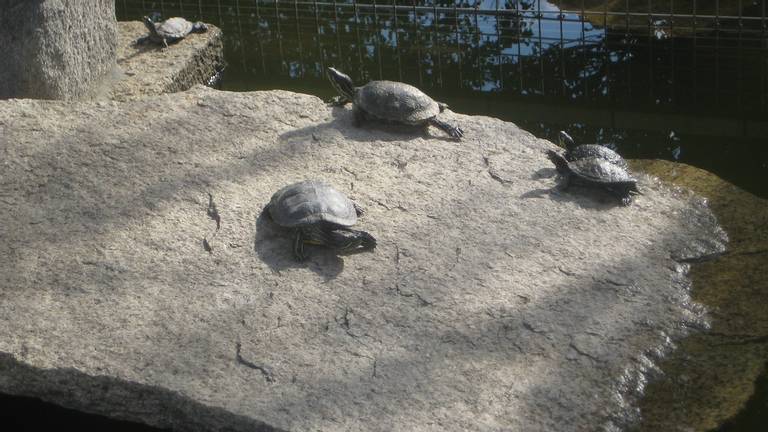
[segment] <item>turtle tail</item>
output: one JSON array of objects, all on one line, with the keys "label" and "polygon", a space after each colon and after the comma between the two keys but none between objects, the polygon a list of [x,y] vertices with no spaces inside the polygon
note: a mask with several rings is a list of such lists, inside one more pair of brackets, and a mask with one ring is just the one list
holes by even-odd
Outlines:
[{"label": "turtle tail", "polygon": [[569,169],[568,163],[564,157],[557,152],[553,150],[547,150],[546,153],[549,159],[553,162],[558,172],[562,174],[570,172],[570,167]]}]

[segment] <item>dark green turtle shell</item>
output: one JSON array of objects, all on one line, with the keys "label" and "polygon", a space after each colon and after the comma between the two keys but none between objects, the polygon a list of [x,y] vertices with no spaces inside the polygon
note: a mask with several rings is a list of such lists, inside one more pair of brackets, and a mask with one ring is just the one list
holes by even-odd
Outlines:
[{"label": "dark green turtle shell", "polygon": [[603,185],[620,184],[628,185],[631,184],[636,184],[636,179],[632,178],[627,170],[602,158],[596,157],[586,158],[569,161],[562,155],[557,152],[549,149],[546,153],[551,161],[556,165],[558,171],[562,174],[571,174],[587,183]]},{"label": "dark green turtle shell", "polygon": [[269,213],[273,221],[279,225],[287,227],[295,227],[311,225],[316,223],[327,222],[346,227],[354,225],[357,221],[357,213],[353,202],[340,192],[325,182],[314,180],[306,180],[283,187],[274,194],[268,206]]},{"label": "dark green turtle shell", "polygon": [[155,26],[157,31],[160,36],[170,40],[180,39],[185,37],[192,32],[194,25],[192,22],[180,17],[172,17],[160,23],[156,23]]},{"label": "dark green turtle shell", "polygon": [[610,148],[597,144],[583,144],[585,145],[580,145],[566,151],[565,158],[569,161],[573,162],[581,159],[596,158],[605,160],[624,169],[627,169],[627,163],[620,155]]},{"label": "dark green turtle shell", "polygon": [[568,166],[572,174],[585,181],[598,184],[636,183],[636,179],[632,178],[626,169],[599,157],[593,157],[580,159],[568,162]]},{"label": "dark green turtle shell", "polygon": [[385,81],[373,81],[357,89],[353,102],[365,112],[379,119],[393,121],[413,125],[421,124],[438,115],[440,111],[439,104],[416,87],[401,82]]}]

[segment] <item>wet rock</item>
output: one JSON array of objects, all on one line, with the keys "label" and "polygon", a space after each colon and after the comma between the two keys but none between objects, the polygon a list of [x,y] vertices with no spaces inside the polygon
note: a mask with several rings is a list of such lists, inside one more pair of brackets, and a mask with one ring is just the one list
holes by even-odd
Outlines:
[{"label": "wet rock", "polygon": [[[556,190],[554,172],[543,151],[555,146],[497,119],[444,114],[467,132],[463,141],[446,140],[440,132],[398,131],[389,126],[353,127],[350,109],[330,108],[314,97],[286,92],[228,93],[197,87],[189,91],[128,102],[68,103],[21,100],[0,102],[3,174],[0,178],[0,269],[0,392],[36,396],[78,409],[182,429],[395,430],[591,430],[621,427],[637,419],[636,399],[650,370],[676,339],[707,322],[703,309],[690,300],[687,265],[671,258],[685,251],[687,260],[722,252],[725,239],[702,200],[685,191],[671,190],[648,176],[639,175],[642,194],[631,207],[617,206],[614,198],[589,189]],[[368,209],[358,225],[378,238],[376,251],[343,256],[310,246],[308,263],[295,263],[288,235],[259,214],[278,187],[307,177],[327,180]],[[210,218],[211,200],[219,219]]]},{"label": "wet rock", "polygon": [[0,43],[3,65],[0,69],[0,98],[78,99],[89,95],[95,86],[115,69],[117,41],[117,27],[114,2],[106,0],[31,0],[5,0],[0,3]]},{"label": "wet rock", "polygon": [[678,425],[679,430],[712,430],[739,413],[755,391],[755,382],[764,367],[768,352],[768,282],[765,276],[765,269],[768,262],[768,232],[763,227],[768,226],[768,201],[755,196],[706,171],[680,163],[654,160],[632,161],[632,166],[674,184],[691,189],[705,197],[730,239],[728,253],[714,261],[692,265],[691,276],[694,285],[693,298],[712,311],[711,329],[707,332],[692,335],[681,342],[677,351],[659,365],[665,377],[649,384],[647,396],[641,403],[643,418],[638,431],[650,431],[667,429],[669,425]]},{"label": "wet rock", "polygon": [[101,89],[100,94],[102,98],[118,100],[127,100],[186,90],[197,84],[204,84],[224,67],[222,31],[215,26],[208,24],[209,30],[204,33],[194,33],[164,49],[156,44],[135,44],[136,40],[148,34],[145,25],[139,21],[119,22],[118,70],[109,83]]}]

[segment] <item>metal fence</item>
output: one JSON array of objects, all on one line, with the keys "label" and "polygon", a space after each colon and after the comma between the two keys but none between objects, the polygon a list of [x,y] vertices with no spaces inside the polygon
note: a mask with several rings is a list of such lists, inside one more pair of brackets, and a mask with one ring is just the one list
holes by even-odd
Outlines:
[{"label": "metal fence", "polygon": [[535,0],[419,1],[341,0],[337,1],[277,0],[155,1],[117,0],[118,16],[128,19],[154,10],[165,17],[180,15],[208,21],[223,27],[227,36],[227,57],[237,70],[234,75],[292,79],[318,78],[327,64],[349,71],[360,80],[385,78],[409,81],[428,88],[503,94],[507,96],[580,101],[601,104],[643,103],[658,109],[699,109],[703,107],[747,113],[766,113],[766,0],[749,1],[735,0],[564,0],[548,2]]}]

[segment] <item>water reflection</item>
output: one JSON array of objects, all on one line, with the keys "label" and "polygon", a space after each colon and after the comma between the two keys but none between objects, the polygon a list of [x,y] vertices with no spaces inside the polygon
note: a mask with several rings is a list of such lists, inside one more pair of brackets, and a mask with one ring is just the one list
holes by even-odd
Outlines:
[{"label": "water reflection", "polygon": [[[223,27],[226,37],[226,56],[229,66],[222,86],[229,91],[280,88],[311,93],[326,98],[334,94],[322,75],[326,66],[334,66],[350,74],[357,83],[373,79],[392,79],[413,83],[462,112],[491,115],[518,123],[538,135],[552,138],[563,127],[581,142],[612,142],[629,157],[658,157],[690,163],[715,172],[765,197],[762,185],[768,172],[766,108],[766,39],[763,12],[749,4],[738,10],[728,1],[719,9],[689,1],[615,2],[584,0],[477,0],[316,1],[297,0],[145,1],[117,1],[118,19],[131,19],[153,11],[208,21]],[[611,9],[616,3],[640,5],[633,11]]]}]

